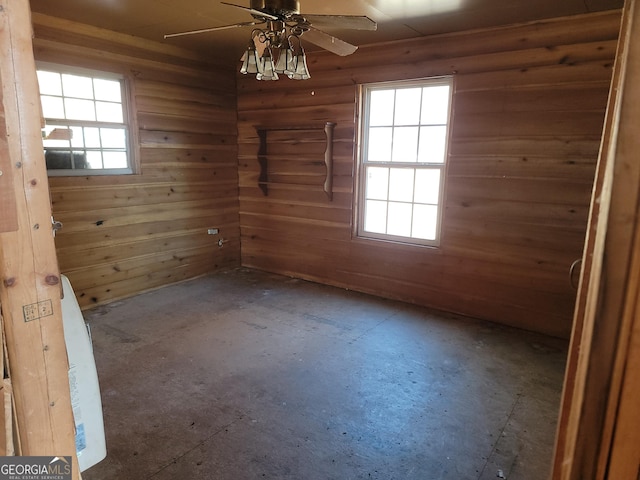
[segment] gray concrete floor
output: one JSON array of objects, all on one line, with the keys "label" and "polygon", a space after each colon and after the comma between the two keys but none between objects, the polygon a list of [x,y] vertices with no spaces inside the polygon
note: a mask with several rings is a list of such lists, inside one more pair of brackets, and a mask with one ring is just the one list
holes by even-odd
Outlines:
[{"label": "gray concrete floor", "polygon": [[95,354],[102,390],[108,458],[82,474],[85,480],[254,479],[337,480],[360,479],[402,480],[479,479],[545,480],[550,465],[567,345],[565,341],[326,286],[245,269],[240,269],[183,283],[85,312],[85,317],[92,327]]}]

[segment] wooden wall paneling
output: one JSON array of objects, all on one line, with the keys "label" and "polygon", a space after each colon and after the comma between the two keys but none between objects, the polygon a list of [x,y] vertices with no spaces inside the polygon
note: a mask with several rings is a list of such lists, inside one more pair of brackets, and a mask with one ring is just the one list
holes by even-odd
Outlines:
[{"label": "wooden wall paneling", "polygon": [[[132,108],[136,118],[140,166],[136,175],[49,178],[54,216],[65,225],[56,238],[61,270],[70,278],[81,307],[85,308],[222,269],[239,265],[240,253],[235,72],[222,69],[197,54],[171,46],[39,14],[34,14],[34,52],[37,60],[122,73],[132,85]],[[219,228],[220,235],[206,235],[209,227]],[[227,240],[222,248],[217,245],[220,238]]]},{"label": "wooden wall paneling", "polygon": [[[538,48],[527,50],[520,50],[517,56],[510,52],[493,52],[480,55],[430,60],[428,52],[432,52],[433,46],[425,40],[420,48],[421,55],[415,62],[397,64],[391,63],[380,69],[367,67],[365,58],[370,56],[371,47],[360,48],[354,55],[337,59],[317,59],[309,64],[309,69],[317,74],[309,81],[313,83],[320,73],[325,86],[343,83],[347,77],[350,83],[378,82],[437,76],[454,73],[465,75],[493,71],[536,68],[551,65],[570,65],[599,61],[610,63],[614,57],[616,44],[615,40],[549,48]],[[361,59],[363,64],[360,68],[350,67],[353,57]],[[377,56],[374,65],[385,65]],[[334,63],[332,69],[324,64],[325,61]],[[400,45],[393,44],[386,48],[401,48]],[[313,85],[306,86],[314,92]],[[402,58],[399,60],[408,61],[408,59]],[[248,79],[242,79],[243,84]],[[473,38],[467,40],[472,43]]]},{"label": "wooden wall paneling", "polygon": [[[9,168],[5,173],[13,184],[18,229],[0,233],[0,294],[3,334],[8,355],[11,382],[5,382],[3,369],[4,406],[12,402],[15,406],[15,420],[19,442],[18,454],[41,456],[71,456],[73,460],[72,478],[79,479],[80,475],[76,454],[74,425],[69,386],[67,352],[62,324],[61,285],[51,226],[51,209],[40,134],[40,108],[33,100],[39,96],[32,50],[29,3],[25,0],[1,0],[0,5],[0,42],[4,47],[0,53],[0,76],[4,129],[1,135],[6,146]],[[9,423],[13,427],[13,420],[5,417],[5,428]],[[5,450],[10,444],[10,438],[5,438]],[[8,398],[12,387],[13,399]]]},{"label": "wooden wall paneling", "polygon": [[[575,293],[569,279],[569,266],[582,252],[589,203],[619,28],[620,11],[609,12],[362,47],[353,55],[345,58],[314,52],[308,58],[312,78],[303,82],[260,82],[238,75],[238,157],[243,265],[254,267],[472,315],[562,337],[569,337]],[[396,80],[455,74],[454,111],[440,248],[409,247],[353,238],[357,114],[357,83]],[[269,197],[263,197],[256,186],[259,170],[256,158],[259,142],[255,128],[289,125],[302,118],[316,122],[336,121],[335,144],[334,203],[289,185],[270,187]],[[283,158],[282,169],[293,174],[292,165]],[[304,166],[309,177],[317,173],[313,166]]]}]

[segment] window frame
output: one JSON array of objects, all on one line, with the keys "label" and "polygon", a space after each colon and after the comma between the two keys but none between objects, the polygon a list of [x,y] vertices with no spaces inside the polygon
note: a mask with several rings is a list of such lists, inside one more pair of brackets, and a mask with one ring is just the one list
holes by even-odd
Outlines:
[{"label": "window frame", "polygon": [[[88,168],[76,169],[47,169],[47,175],[51,177],[98,176],[109,176],[130,175],[139,173],[138,129],[136,124],[132,99],[134,95],[132,91],[132,84],[128,76],[122,73],[74,66],[50,62],[36,61],[36,71],[42,70],[61,74],[67,74],[91,77],[95,79],[116,80],[121,83],[121,103],[124,122],[120,123],[54,118],[45,118],[40,102],[42,128],[44,133],[45,126],[69,126],[107,128],[117,126],[125,129],[125,146],[127,158],[127,168],[109,168],[92,169]],[[43,146],[43,152],[47,149]],[[39,99],[41,103],[41,93]]]},{"label": "window frame", "polygon": [[[381,241],[412,246],[437,248],[441,245],[444,210],[445,189],[452,127],[454,89],[455,91],[455,79],[452,75],[416,79],[359,84],[359,100],[358,145],[356,153],[357,166],[355,192],[354,237],[359,240]],[[442,163],[426,162],[409,162],[375,161],[367,162],[369,128],[370,92],[377,90],[384,90],[436,86],[449,85],[448,113],[446,123],[444,158]],[[422,169],[437,169],[441,172],[438,196],[436,230],[434,240],[416,238],[383,233],[369,232],[364,230],[364,220],[365,216],[367,179],[366,178],[367,166],[376,166],[392,168],[409,168],[415,171]],[[411,204],[416,203],[412,200]]]}]

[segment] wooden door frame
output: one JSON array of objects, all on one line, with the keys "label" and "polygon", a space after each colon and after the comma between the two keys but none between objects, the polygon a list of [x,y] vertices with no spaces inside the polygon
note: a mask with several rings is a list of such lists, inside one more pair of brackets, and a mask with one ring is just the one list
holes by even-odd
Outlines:
[{"label": "wooden door frame", "polygon": [[1,176],[10,183],[13,200],[10,212],[12,222],[0,222],[0,298],[13,397],[17,443],[16,453],[25,456],[71,456],[73,460],[73,480],[80,478],[75,445],[74,423],[70,395],[67,353],[62,322],[61,299],[61,282],[53,236],[50,197],[41,136],[41,118],[38,87],[33,52],[31,14],[29,0],[0,0],[0,84],[3,120],[0,124],[4,130],[0,138]]},{"label": "wooden door frame", "polygon": [[630,405],[638,405],[640,388],[637,370],[638,348],[638,303],[640,268],[640,10],[636,0],[627,0],[623,12],[620,36],[594,188],[581,277],[558,426],[552,480],[604,479],[609,478],[637,480],[640,461],[640,441],[631,446],[622,441],[638,435],[638,415]]}]

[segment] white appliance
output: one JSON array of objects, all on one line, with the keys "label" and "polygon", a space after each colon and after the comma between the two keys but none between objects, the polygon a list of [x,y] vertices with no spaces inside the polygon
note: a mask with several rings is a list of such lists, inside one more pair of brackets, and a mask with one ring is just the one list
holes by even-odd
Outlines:
[{"label": "white appliance", "polygon": [[106,457],[106,445],[100,391],[90,335],[69,280],[66,276],[62,275],[63,288],[62,311],[65,341],[69,360],[69,379],[73,411],[76,430],[76,451],[79,463],[80,471],[84,471],[102,460]]}]

